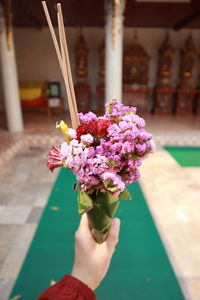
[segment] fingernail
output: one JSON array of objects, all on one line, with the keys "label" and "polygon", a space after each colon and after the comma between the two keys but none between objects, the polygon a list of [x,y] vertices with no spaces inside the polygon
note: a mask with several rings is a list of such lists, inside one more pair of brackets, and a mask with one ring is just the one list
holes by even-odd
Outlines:
[{"label": "fingernail", "polygon": [[120,224],[120,219],[116,218],[115,219],[114,218],[112,222],[115,227],[118,227]]}]

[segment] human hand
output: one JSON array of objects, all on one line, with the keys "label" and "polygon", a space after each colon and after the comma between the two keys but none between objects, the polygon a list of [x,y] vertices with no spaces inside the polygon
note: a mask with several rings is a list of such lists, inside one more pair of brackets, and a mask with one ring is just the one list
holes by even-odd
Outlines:
[{"label": "human hand", "polygon": [[80,223],[79,227],[75,234],[75,259],[71,275],[84,283],[88,286],[93,290],[97,288],[102,280],[105,276],[109,267],[111,259],[118,241],[119,237],[120,225],[120,220],[117,218],[113,219],[112,222],[108,237],[102,244],[98,244],[94,239],[89,228],[89,225],[87,215],[83,213]]}]

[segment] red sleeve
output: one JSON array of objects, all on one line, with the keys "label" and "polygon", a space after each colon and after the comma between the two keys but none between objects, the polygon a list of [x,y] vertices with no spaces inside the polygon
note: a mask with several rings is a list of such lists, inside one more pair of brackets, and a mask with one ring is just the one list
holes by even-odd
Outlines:
[{"label": "red sleeve", "polygon": [[69,275],[65,275],[60,282],[57,283],[50,287],[41,294],[37,300],[97,300],[96,296],[95,295],[91,289],[86,285],[77,279]]}]

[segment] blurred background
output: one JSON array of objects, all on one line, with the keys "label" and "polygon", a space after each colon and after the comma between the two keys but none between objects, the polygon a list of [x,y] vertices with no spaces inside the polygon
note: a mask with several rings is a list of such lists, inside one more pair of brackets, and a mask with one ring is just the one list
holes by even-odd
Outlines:
[{"label": "blurred background", "polygon": [[[171,296],[170,300],[187,299],[200,300],[200,244],[199,240],[200,228],[199,214],[200,204],[200,45],[200,0],[98,0],[67,0],[61,1],[66,31],[71,67],[77,103],[79,112],[93,111],[99,115],[103,114],[105,104],[115,97],[124,104],[137,107],[138,114],[146,119],[147,129],[153,134],[157,149],[154,155],[145,161],[142,167],[140,184],[148,206],[181,290],[182,296]],[[0,171],[0,300],[13,299],[25,299],[18,283],[9,299],[9,296],[17,278],[44,209],[53,184],[57,177],[57,173],[50,174],[45,166],[46,160],[45,156],[51,144],[58,145],[64,140],[55,125],[56,121],[65,120],[70,125],[67,96],[64,83],[53,44],[40,0],[0,0]],[[48,0],[47,4],[54,28],[57,34],[56,1]],[[137,294],[137,299],[154,299],[165,300],[164,295],[153,296]],[[119,299],[132,299],[130,294],[121,295]],[[52,211],[59,210],[59,206],[54,205]]]}]

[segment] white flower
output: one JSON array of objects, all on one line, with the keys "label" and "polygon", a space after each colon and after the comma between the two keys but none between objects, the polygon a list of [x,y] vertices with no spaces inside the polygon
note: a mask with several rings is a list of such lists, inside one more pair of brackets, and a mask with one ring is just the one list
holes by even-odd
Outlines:
[{"label": "white flower", "polygon": [[76,139],[76,130],[75,130],[71,128],[69,128],[67,134],[69,135],[70,139]]},{"label": "white flower", "polygon": [[78,147],[79,145],[79,144],[78,140],[72,140],[70,143],[71,146],[74,147]]},{"label": "white flower", "polygon": [[81,138],[81,142],[90,145],[88,144],[92,144],[94,139],[92,135],[90,134],[85,134],[87,135],[82,135]]}]

